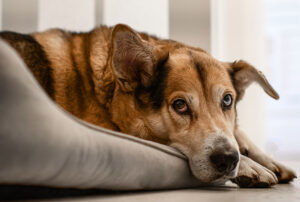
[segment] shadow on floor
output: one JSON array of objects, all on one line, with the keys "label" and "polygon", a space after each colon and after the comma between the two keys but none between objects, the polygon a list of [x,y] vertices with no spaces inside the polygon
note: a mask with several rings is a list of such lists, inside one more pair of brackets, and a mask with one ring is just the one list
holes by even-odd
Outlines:
[{"label": "shadow on floor", "polygon": [[0,201],[5,201],[26,200],[49,199],[68,198],[70,197],[81,196],[79,197],[90,196],[112,194],[117,194],[121,192],[115,191],[111,191],[95,189],[90,189],[84,190],[78,189],[56,188],[43,187],[35,186],[10,185],[0,185]]}]

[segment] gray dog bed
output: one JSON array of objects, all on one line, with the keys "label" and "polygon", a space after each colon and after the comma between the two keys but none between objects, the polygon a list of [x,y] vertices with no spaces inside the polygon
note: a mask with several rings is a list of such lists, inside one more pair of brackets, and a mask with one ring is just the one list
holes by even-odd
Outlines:
[{"label": "gray dog bed", "polygon": [[185,156],[170,147],[136,138],[131,136],[106,130],[86,123],[76,118],[59,107],[46,95],[15,51],[2,41],[0,41],[0,172],[0,184],[33,185],[66,188],[76,188],[85,189],[90,188],[116,190],[166,189],[192,187],[202,185],[191,174]]}]

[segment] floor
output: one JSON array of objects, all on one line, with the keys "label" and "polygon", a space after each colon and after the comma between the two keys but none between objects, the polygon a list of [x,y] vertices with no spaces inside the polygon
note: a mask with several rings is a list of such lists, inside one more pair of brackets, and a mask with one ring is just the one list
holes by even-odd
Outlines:
[{"label": "floor", "polygon": [[198,201],[209,202],[251,202],[270,201],[274,202],[278,201],[293,202],[300,201],[300,183],[298,179],[296,182],[291,184],[285,185],[278,185],[272,188],[268,189],[252,189],[226,188],[189,189],[184,190],[170,191],[165,191],[137,193],[126,194],[99,196],[88,197],[79,199],[61,200],[64,201],[73,201],[79,202],[83,201],[88,202],[99,202],[103,201],[108,202],[122,202],[127,201],[133,202],[137,201],[150,202],[156,201],[167,202]]},{"label": "floor", "polygon": [[[289,202],[300,201],[300,179],[297,179],[290,184],[283,184],[277,185],[271,188],[251,189],[242,189],[237,187],[233,184],[228,184],[227,186],[211,188],[183,189],[185,190],[156,191],[140,192],[125,192],[103,193],[91,192],[91,194],[86,194],[79,196],[72,195],[72,197],[63,195],[57,198],[49,198],[45,200],[41,200],[42,198],[37,199],[36,201],[54,202],[55,201],[84,202],[103,202],[101,201],[110,202],[133,202],[137,201],[150,202],[156,201],[169,202],[182,202],[192,201],[215,202],[251,202],[270,201],[275,202],[280,201]],[[286,164],[290,166],[298,173],[300,173],[300,162],[286,162]]]}]

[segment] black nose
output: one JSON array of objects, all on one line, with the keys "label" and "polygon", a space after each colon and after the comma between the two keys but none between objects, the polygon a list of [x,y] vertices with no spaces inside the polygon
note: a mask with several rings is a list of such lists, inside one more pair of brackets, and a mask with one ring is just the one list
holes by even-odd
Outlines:
[{"label": "black nose", "polygon": [[217,170],[220,172],[229,172],[235,169],[239,160],[239,157],[238,152],[234,151],[236,152],[214,152],[210,157],[211,162],[215,165]]}]

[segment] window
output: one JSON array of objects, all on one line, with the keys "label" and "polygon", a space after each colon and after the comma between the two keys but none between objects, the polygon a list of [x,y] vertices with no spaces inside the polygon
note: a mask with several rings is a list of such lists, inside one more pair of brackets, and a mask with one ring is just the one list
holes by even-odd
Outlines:
[{"label": "window", "polygon": [[269,73],[268,74],[273,86],[279,93],[281,97],[279,101],[275,101],[268,99],[268,131],[269,133],[266,145],[267,152],[273,154],[277,158],[286,159],[293,159],[300,158],[300,1],[296,0],[266,0],[266,27],[267,41],[268,45],[267,49]]}]

